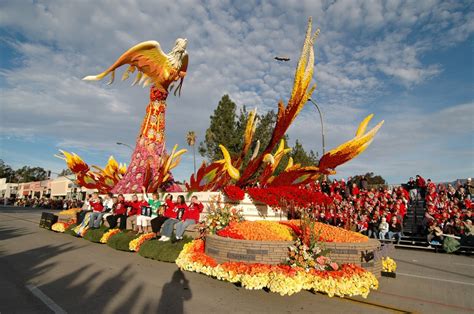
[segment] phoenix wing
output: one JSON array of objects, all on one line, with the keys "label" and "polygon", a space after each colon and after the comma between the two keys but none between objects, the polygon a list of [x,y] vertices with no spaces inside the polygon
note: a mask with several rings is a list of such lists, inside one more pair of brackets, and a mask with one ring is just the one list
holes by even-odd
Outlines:
[{"label": "phoenix wing", "polygon": [[178,78],[176,71],[172,66],[168,57],[162,50],[159,43],[156,41],[146,41],[136,45],[128,50],[118,58],[116,62],[105,71],[97,75],[84,77],[83,80],[101,80],[110,73],[111,77],[110,84],[114,81],[115,75],[115,70],[119,67],[125,64],[129,64],[130,66],[122,76],[122,80],[128,79],[130,73],[132,73],[138,68],[138,74],[132,85],[142,82],[144,87],[153,83],[156,85],[161,86],[167,89],[168,84]]}]

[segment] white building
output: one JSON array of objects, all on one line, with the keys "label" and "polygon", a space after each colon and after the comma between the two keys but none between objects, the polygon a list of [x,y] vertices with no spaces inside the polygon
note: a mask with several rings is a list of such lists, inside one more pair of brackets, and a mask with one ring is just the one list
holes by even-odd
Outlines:
[{"label": "white building", "polygon": [[90,194],[96,191],[92,190],[81,187],[75,182],[75,175],[70,175],[66,176],[61,176],[51,180],[50,182],[51,192],[51,198],[62,198],[71,199],[75,198],[80,199],[84,199],[86,194]]},{"label": "white building", "polygon": [[0,178],[0,198],[8,198],[6,199],[13,197],[13,198],[17,196],[18,194],[18,183],[7,183],[7,178]]}]

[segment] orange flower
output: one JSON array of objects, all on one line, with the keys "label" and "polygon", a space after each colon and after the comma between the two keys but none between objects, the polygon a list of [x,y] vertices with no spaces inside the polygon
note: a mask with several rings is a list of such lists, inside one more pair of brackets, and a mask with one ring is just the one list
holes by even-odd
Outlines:
[{"label": "orange flower", "polygon": [[291,241],[294,239],[294,235],[292,231],[289,227],[282,225],[276,222],[268,221],[242,221],[244,222],[232,223],[220,232],[216,233],[221,236],[248,240],[271,241]]},{"label": "orange flower", "polygon": [[[314,222],[314,231],[316,235],[319,235],[319,241],[327,242],[348,243],[360,243],[368,241],[368,237],[361,234],[333,226],[318,222]],[[300,221],[298,220],[281,221],[280,224],[288,226],[294,230],[301,229]],[[309,230],[306,230],[306,233],[309,234]]]}]

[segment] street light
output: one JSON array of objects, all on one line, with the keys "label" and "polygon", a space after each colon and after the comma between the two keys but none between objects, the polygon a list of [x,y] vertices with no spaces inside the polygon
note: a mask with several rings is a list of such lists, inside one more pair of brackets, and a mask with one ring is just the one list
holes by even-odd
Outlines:
[{"label": "street light", "polygon": [[315,102],[310,98],[307,100],[309,101],[315,106],[318,111],[320,118],[321,125],[322,139],[322,146],[323,156],[325,153],[325,139],[324,126],[322,113],[319,107],[316,102]]},{"label": "street light", "polygon": [[115,144],[125,146],[129,148],[133,151],[133,148],[129,145],[125,143],[119,142],[118,142]]}]

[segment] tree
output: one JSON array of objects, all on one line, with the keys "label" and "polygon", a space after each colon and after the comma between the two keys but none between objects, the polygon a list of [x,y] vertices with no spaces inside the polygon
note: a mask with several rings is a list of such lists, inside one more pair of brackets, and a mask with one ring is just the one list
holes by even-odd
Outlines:
[{"label": "tree", "polygon": [[57,175],[62,176],[66,176],[74,174],[69,168],[65,169],[64,169]]},{"label": "tree", "polygon": [[212,116],[210,116],[211,122],[209,127],[206,131],[204,142],[201,142],[199,149],[200,154],[209,160],[214,161],[222,158],[222,155],[218,144],[224,144],[231,154],[237,152],[242,140],[237,131],[237,126],[236,122],[237,118],[236,113],[236,104],[232,101],[228,95],[224,95],[219,102],[219,103]]},{"label": "tree", "polygon": [[193,157],[194,173],[196,176],[196,160],[195,151],[196,135],[194,131],[189,131],[186,137],[186,140],[188,145],[193,147]]},{"label": "tree", "polygon": [[353,176],[352,181],[352,183],[356,183],[359,187],[360,186],[360,182],[363,176],[366,178],[369,186],[380,185],[385,185],[386,183],[386,181],[382,176],[378,175],[374,175],[374,173],[373,172],[369,172],[364,175],[359,175]]},{"label": "tree", "polygon": [[15,177],[15,173],[13,169],[8,165],[4,163],[4,161],[0,159],[0,178],[6,178],[7,180],[7,182],[14,182],[16,178]]},{"label": "tree", "polygon": [[16,170],[15,173],[16,177],[20,183],[45,180],[47,179],[48,173],[46,170],[40,167],[35,167],[23,166],[23,167]]},{"label": "tree", "polygon": [[299,163],[303,166],[308,166],[315,165],[319,162],[317,157],[312,150],[308,153],[305,151],[301,143],[297,140],[296,140],[291,152],[290,155],[293,159],[295,164]]}]

